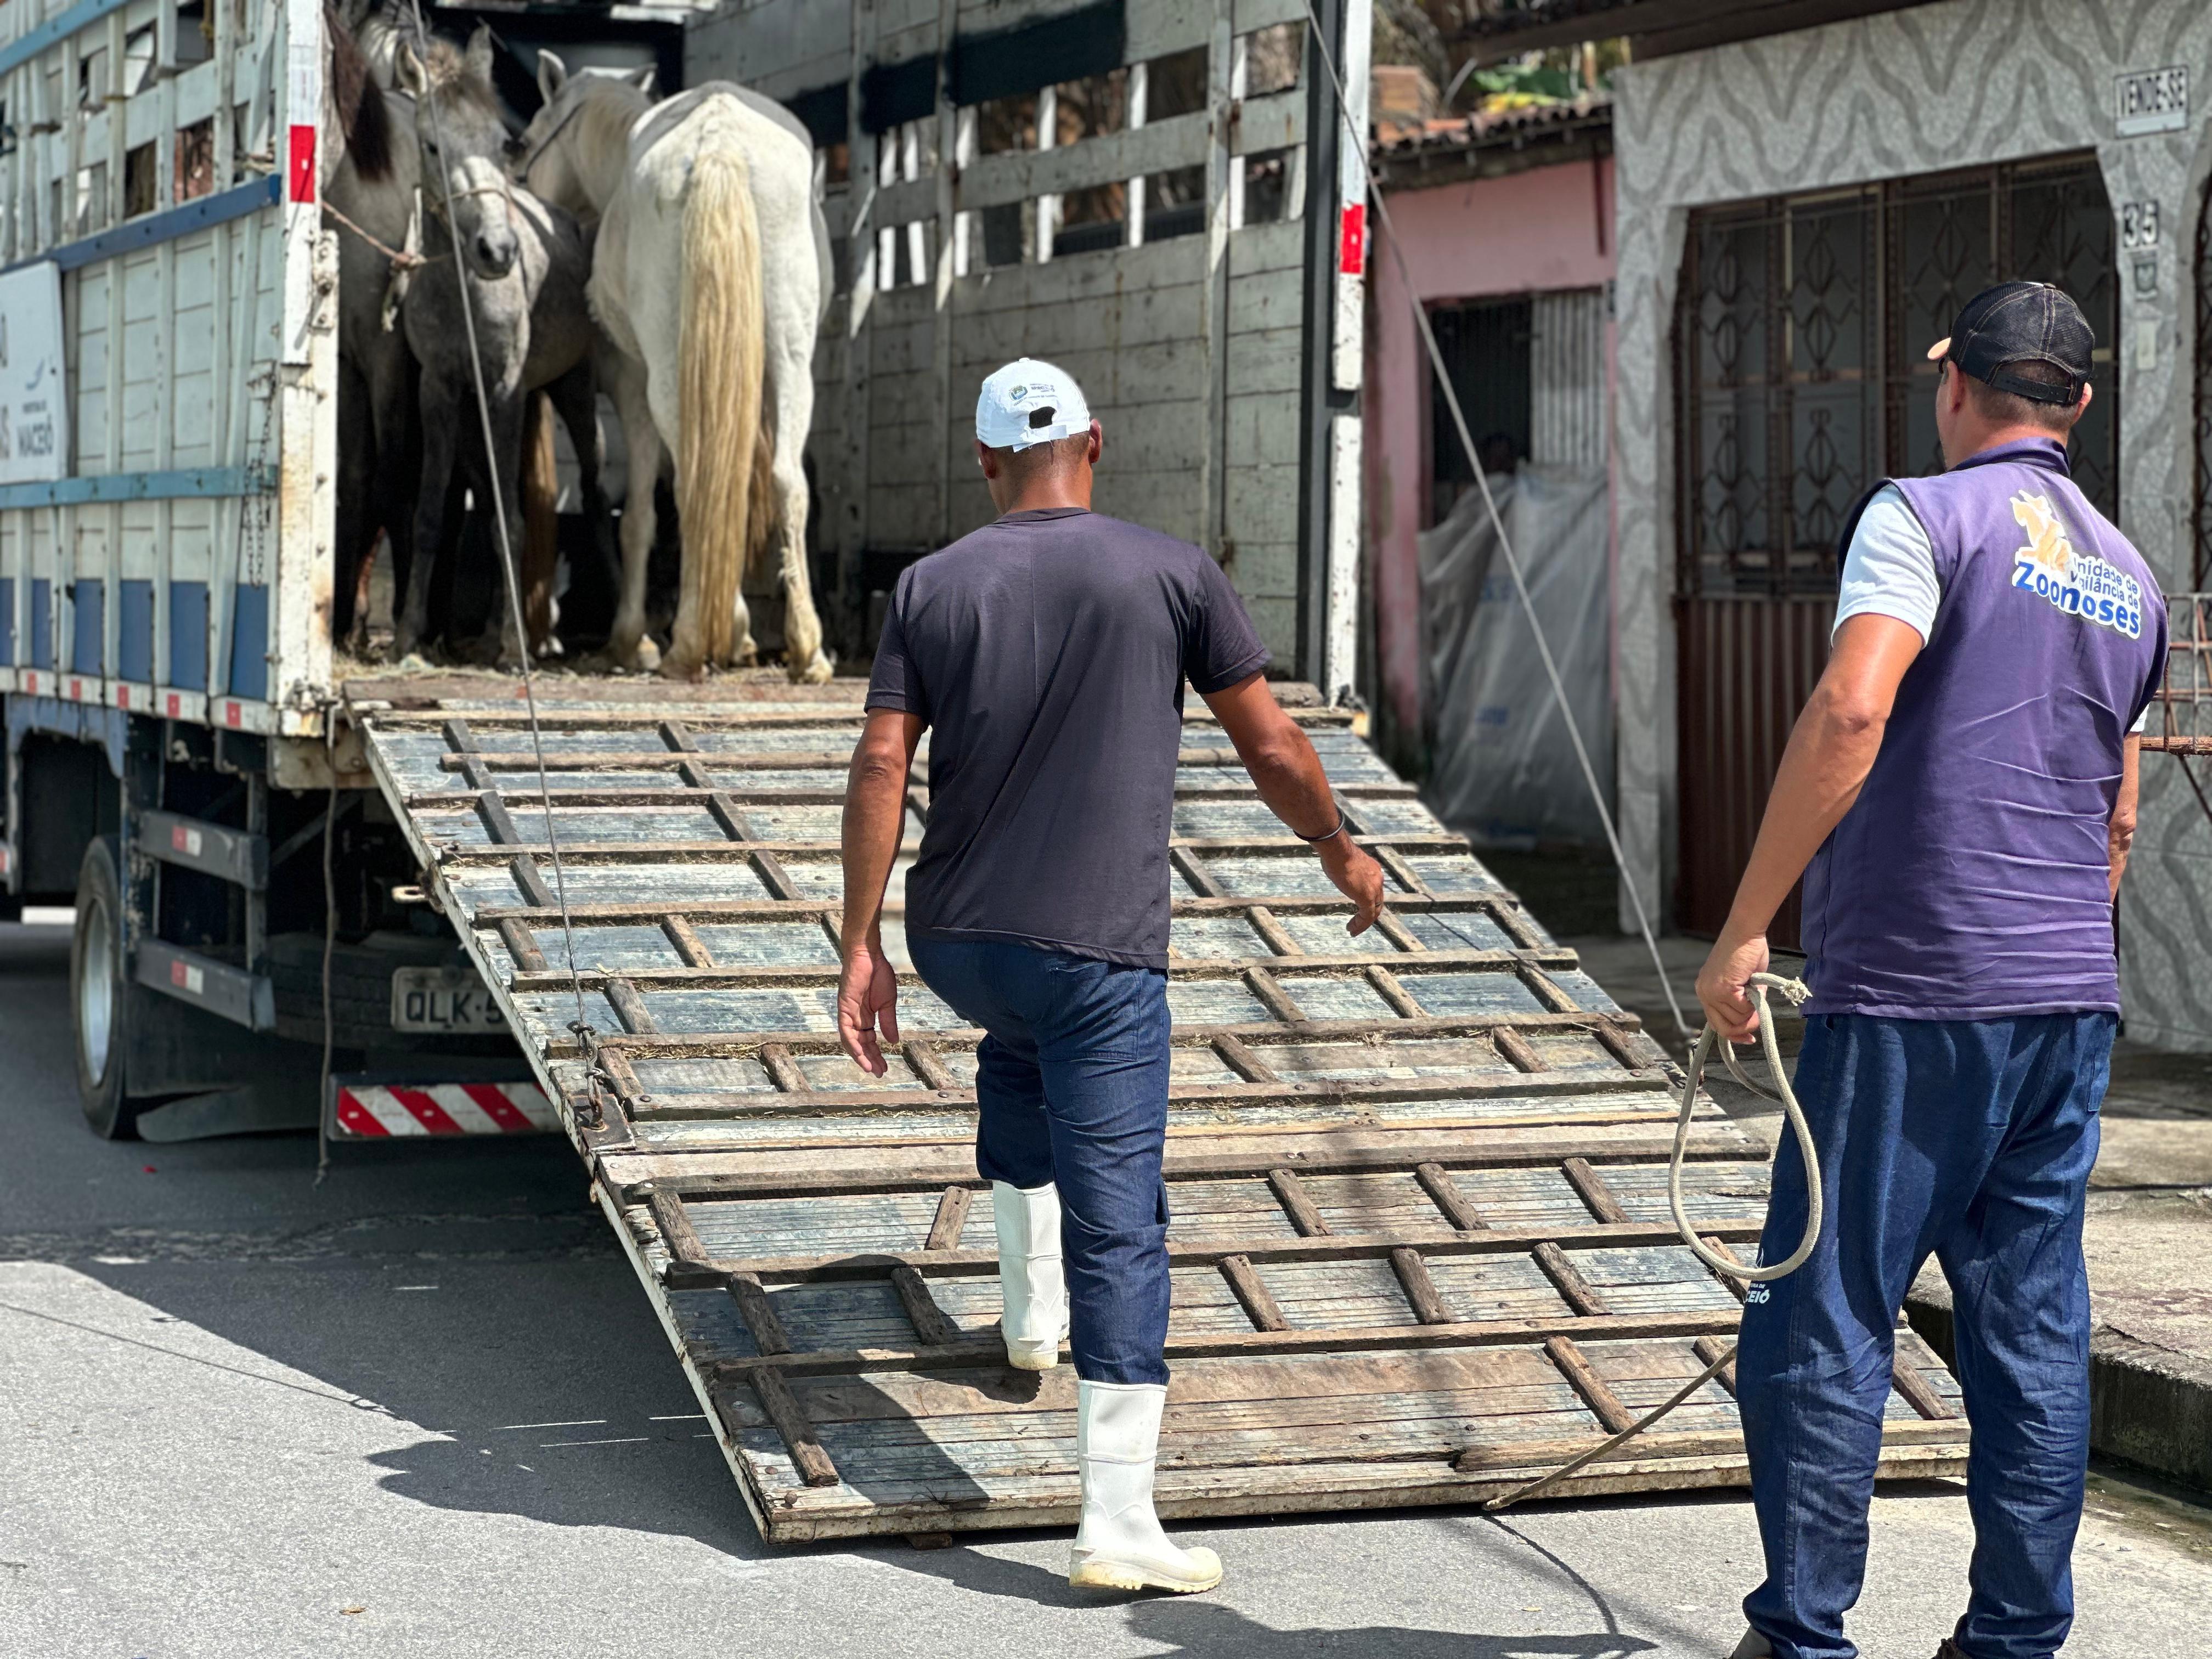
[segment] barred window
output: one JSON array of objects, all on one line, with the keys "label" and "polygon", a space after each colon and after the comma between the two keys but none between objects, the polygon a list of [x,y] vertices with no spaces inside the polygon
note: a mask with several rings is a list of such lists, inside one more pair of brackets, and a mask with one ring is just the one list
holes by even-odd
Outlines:
[{"label": "barred window", "polygon": [[1809,594],[1833,590],[1837,538],[1851,503],[1876,477],[1940,471],[1932,395],[1936,368],[1924,358],[1967,298],[1998,280],[2055,282],[2077,299],[2098,335],[2096,395],[2072,440],[2074,476],[2091,501],[2118,521],[2118,285],[2112,215],[2094,156],[2071,156],[1699,210],[1691,216],[1676,321],[1678,592]]}]

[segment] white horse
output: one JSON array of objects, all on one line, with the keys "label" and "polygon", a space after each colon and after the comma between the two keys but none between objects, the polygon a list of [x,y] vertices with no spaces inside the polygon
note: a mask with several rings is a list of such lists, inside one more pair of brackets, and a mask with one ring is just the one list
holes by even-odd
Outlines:
[{"label": "white horse", "polygon": [[765,98],[726,83],[709,83],[654,105],[648,74],[568,73],[558,57],[541,51],[538,77],[546,101],[518,143],[516,175],[539,198],[600,222],[589,292],[594,315],[618,349],[612,391],[623,422],[630,482],[621,527],[624,584],[609,651],[623,666],[651,666],[654,648],[644,636],[647,563],[654,532],[653,489],[665,448],[673,453],[683,547],[678,609],[663,673],[684,678],[752,658],[753,646],[741,589],[743,571],[774,542],[786,599],[785,663],[793,679],[821,682],[831,674],[808,583],[803,451],[811,420],[812,345],[827,302],[828,237],[813,191],[811,146],[798,120]]}]

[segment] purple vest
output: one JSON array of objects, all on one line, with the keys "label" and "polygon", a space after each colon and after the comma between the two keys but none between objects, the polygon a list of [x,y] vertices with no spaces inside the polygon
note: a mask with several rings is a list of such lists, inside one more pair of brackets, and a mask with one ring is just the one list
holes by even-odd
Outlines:
[{"label": "purple vest", "polygon": [[1813,996],[1805,1012],[1954,1020],[2119,1008],[2108,884],[2108,824],[2121,777],[2124,739],[2163,678],[2167,633],[2165,604],[2142,558],[2071,482],[2062,444],[2036,438],[1994,447],[1936,477],[1893,480],[1929,534],[1943,596],[1926,647],[1905,673],[1876,761],[1859,797],[1806,870],[1804,933]]}]

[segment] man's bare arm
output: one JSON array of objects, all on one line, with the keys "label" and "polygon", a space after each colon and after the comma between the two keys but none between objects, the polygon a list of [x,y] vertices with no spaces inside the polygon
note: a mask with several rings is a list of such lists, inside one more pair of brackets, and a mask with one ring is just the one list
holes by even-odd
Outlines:
[{"label": "man's bare arm", "polygon": [[1709,1023],[1731,1042],[1745,1041],[1757,1030],[1756,1012],[1746,989],[1749,978],[1767,967],[1766,928],[1815,853],[1856,800],[1876,759],[1900,680],[1923,647],[1922,635],[1910,625],[1888,616],[1865,614],[1851,617],[1838,630],[1830,662],[1793,729],[1727,922],[1698,977],[1697,990]]},{"label": "man's bare arm", "polygon": [[2109,887],[2110,896],[2116,900],[2136,830],[2139,780],[2140,734],[2130,734],[2124,741],[2122,777],[2108,830]]},{"label": "man's bare arm", "polygon": [[[1250,774],[1264,803],[1296,833],[1309,838],[1325,836],[1340,822],[1339,810],[1322,764],[1305,734],[1277,702],[1261,675],[1255,673],[1237,684],[1204,696]],[[1315,843],[1330,880],[1356,907],[1347,932],[1357,936],[1372,925],[1383,903],[1383,872],[1373,859],[1354,844],[1347,832]]]},{"label": "man's bare arm", "polygon": [[844,1050],[868,1073],[880,1077],[888,1070],[878,1041],[898,1042],[896,1007],[896,980],[879,937],[882,902],[902,838],[908,771],[924,726],[921,718],[897,711],[872,710],[850,764],[842,822],[843,925],[840,934],[842,969],[838,1001],[839,1033]]}]

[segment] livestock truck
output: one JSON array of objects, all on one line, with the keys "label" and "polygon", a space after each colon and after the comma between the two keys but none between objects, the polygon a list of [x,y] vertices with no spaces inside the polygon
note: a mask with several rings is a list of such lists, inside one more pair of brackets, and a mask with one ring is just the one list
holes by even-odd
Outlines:
[{"label": "livestock truck", "polygon": [[[70,904],[78,1085],[94,1133],[175,1133],[281,1124],[311,1075],[326,1133],[359,1141],[540,1130],[570,1140],[769,1540],[1073,1522],[1073,1382],[1008,1373],[996,1340],[995,1249],[971,1154],[975,1034],[911,980],[890,1076],[866,1079],[836,1052],[836,820],[861,684],[538,676],[536,723],[511,678],[345,665],[330,637],[339,401],[337,236],[319,204],[326,16],[318,0],[13,0],[0,19],[0,670],[5,731],[4,903]],[[1364,100],[1366,9],[1327,0],[768,0],[718,9],[560,5],[432,9],[434,28],[494,25],[499,87],[518,123],[534,109],[537,56],[759,88],[808,127],[836,253],[810,443],[817,580],[844,659],[857,664],[896,569],[988,517],[966,414],[980,375],[1019,353],[1053,357],[1080,377],[1109,435],[1098,506],[1200,543],[1226,567],[1274,652],[1355,830],[1389,872],[1389,908],[1363,938],[1201,710],[1188,714],[1174,825],[1173,1398],[1162,1453],[1161,1510],[1188,1516],[1470,1501],[1569,1455],[1706,1364],[1738,1302],[1675,1243],[1662,1200],[1671,1075],[1661,1051],[1364,745],[1344,703],[1357,647],[1363,169],[1328,70]],[[1725,1372],[1667,1433],[1567,1484],[1583,1492],[1738,1482],[1745,1468]],[[1955,1389],[1928,1352],[1904,1336],[1885,1468],[1926,1474],[1963,1466]],[[1764,1204],[1758,1148],[1702,1106],[1690,1201],[1713,1238],[1748,1249]],[[927,760],[912,778],[909,847],[928,815]]]}]

